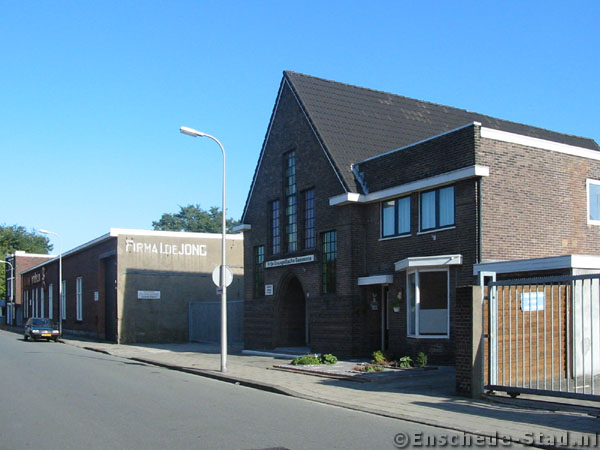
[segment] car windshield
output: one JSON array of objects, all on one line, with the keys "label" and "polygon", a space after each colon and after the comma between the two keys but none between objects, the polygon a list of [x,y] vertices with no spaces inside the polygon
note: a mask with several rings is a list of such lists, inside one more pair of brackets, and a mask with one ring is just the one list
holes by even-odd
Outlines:
[{"label": "car windshield", "polygon": [[32,320],[32,325],[39,326],[51,326],[50,320],[46,318],[37,318]]}]

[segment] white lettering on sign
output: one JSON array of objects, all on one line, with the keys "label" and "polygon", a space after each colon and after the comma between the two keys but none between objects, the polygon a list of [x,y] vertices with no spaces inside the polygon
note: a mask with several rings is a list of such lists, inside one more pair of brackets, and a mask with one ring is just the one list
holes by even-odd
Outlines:
[{"label": "white lettering on sign", "polygon": [[156,243],[136,242],[132,239],[126,239],[125,249],[126,253],[148,253],[164,255],[200,256],[207,256],[207,246],[203,244],[192,244],[188,243],[182,244],[167,244],[162,242]]},{"label": "white lettering on sign", "polygon": [[308,262],[312,262],[316,259],[314,255],[307,255],[305,256],[295,257],[265,262],[265,268],[269,268],[290,265],[304,263]]}]

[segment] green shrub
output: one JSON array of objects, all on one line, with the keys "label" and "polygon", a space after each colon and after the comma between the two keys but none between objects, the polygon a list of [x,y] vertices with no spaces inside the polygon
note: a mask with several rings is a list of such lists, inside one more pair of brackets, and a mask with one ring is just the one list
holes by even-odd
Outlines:
[{"label": "green shrub", "polygon": [[419,352],[416,357],[416,361],[415,362],[417,367],[426,367],[428,362],[428,358],[426,354],[423,352]]},{"label": "green shrub", "polygon": [[321,359],[321,363],[326,364],[335,364],[338,362],[338,358],[332,354],[323,354],[320,359]]},{"label": "green shrub", "polygon": [[410,368],[412,363],[412,359],[408,356],[403,356],[405,357],[401,357],[398,362],[398,366],[401,368]]},{"label": "green shrub", "polygon": [[371,361],[375,364],[377,364],[382,365],[387,363],[387,359],[383,352],[380,350],[378,350],[374,352],[373,351],[372,356],[373,360]]},{"label": "green shrub", "polygon": [[314,355],[306,355],[295,358],[291,363],[293,365],[302,365],[319,364],[321,363],[320,358]]},{"label": "green shrub", "polygon": [[332,354],[324,354],[320,356],[314,355],[306,355],[295,358],[291,363],[293,365],[303,365],[326,364],[336,364],[338,361],[337,357]]}]

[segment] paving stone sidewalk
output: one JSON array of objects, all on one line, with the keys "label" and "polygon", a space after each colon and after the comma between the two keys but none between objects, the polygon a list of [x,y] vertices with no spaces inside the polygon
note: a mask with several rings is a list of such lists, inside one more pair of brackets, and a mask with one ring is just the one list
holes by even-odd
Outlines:
[{"label": "paving stone sidewalk", "polygon": [[422,371],[415,377],[399,372],[372,377],[367,383],[341,377],[339,373],[305,373],[296,371],[276,370],[273,366],[286,366],[291,359],[264,354],[244,354],[240,348],[230,347],[227,359],[227,373],[220,372],[220,349],[218,345],[196,343],[121,345],[64,338],[63,343],[116,356],[156,365],[322,403],[493,438],[509,439],[515,442],[553,448],[568,442],[570,448],[587,447],[600,447],[600,405],[577,406],[534,401],[530,399],[514,400],[505,397],[489,400],[477,400],[454,395],[454,373],[450,368]]}]

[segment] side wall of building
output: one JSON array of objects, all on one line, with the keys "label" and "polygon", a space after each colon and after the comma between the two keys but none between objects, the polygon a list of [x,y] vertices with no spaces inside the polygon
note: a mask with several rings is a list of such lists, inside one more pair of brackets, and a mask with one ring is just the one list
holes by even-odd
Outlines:
[{"label": "side wall of building", "polygon": [[[188,329],[189,323],[189,301],[220,301],[220,296],[212,279],[212,271],[221,264],[221,235],[213,235],[207,234],[203,237],[186,237],[184,232],[171,235],[140,235],[123,233],[118,238],[118,304],[117,309],[119,342],[126,343],[187,341],[189,337]],[[231,268],[233,275],[232,284],[227,288],[228,300],[243,300],[243,241],[240,234],[227,240],[227,265]]]},{"label": "side wall of building", "polygon": [[[65,285],[64,293],[66,300],[66,316],[62,321],[63,331],[68,334],[77,335],[98,339],[105,339],[105,300],[104,259],[116,254],[116,238],[108,238],[96,244],[63,256],[62,261],[62,272]],[[59,261],[56,259],[38,268],[29,272],[23,276],[23,292],[27,291],[29,303],[27,316],[35,314],[50,317],[50,288],[52,288],[52,317],[57,322],[59,318]],[[77,279],[81,279],[81,320],[77,316]],[[41,305],[42,295],[44,303],[43,310]]]},{"label": "side wall of building", "polygon": [[586,179],[600,180],[600,161],[538,148],[479,137],[477,162],[490,167],[490,175],[482,181],[483,260],[502,260],[535,258],[573,254],[600,254],[600,226],[587,224],[587,196]]}]

